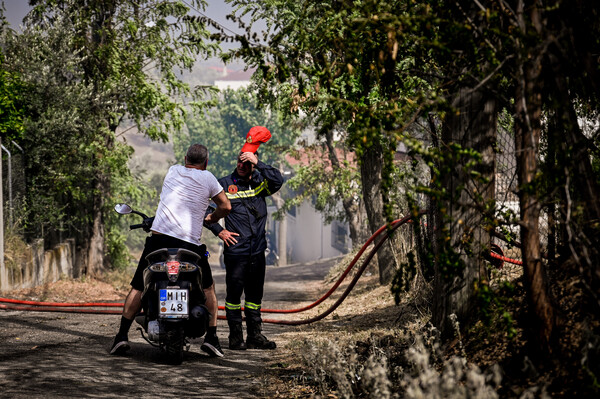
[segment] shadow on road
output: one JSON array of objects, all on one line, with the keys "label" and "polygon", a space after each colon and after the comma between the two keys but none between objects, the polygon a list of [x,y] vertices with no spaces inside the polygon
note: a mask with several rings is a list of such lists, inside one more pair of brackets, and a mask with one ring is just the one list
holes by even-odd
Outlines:
[{"label": "shadow on road", "polygon": [[[256,350],[232,351],[227,349],[227,326],[225,321],[219,321],[218,334],[225,351],[225,358],[210,358],[199,349],[203,339],[194,340],[190,351],[185,353],[183,364],[175,366],[166,364],[165,359],[157,348],[152,347],[142,339],[134,324],[130,333],[131,350],[126,357],[108,356],[108,349],[118,328],[120,315],[71,314],[12,311],[0,311],[0,398],[137,397],[135,398],[178,397],[228,398],[252,398],[260,383],[260,375],[273,356],[273,352]],[[299,302],[316,300],[306,288],[311,283],[320,282],[337,259],[331,259],[307,265],[296,265],[267,268],[263,307],[296,307]],[[214,270],[217,293],[221,304],[225,296],[224,270]],[[264,325],[264,332],[276,341],[278,333],[294,327]]]}]

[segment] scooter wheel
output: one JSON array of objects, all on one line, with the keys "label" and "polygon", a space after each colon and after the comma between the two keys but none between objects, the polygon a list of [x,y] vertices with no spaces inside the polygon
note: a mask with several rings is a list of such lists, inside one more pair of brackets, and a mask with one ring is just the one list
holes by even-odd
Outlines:
[{"label": "scooter wheel", "polygon": [[184,336],[184,332],[183,328],[177,328],[167,332],[165,347],[168,360],[169,363],[177,365],[182,363],[183,359]]}]

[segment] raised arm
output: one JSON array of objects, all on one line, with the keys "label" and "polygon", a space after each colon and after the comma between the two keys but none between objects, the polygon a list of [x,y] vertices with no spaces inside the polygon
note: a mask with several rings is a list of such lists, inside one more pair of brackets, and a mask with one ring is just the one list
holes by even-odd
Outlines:
[{"label": "raised arm", "polygon": [[275,193],[280,189],[283,184],[283,177],[279,169],[275,168],[260,161],[258,161],[256,165],[256,169],[262,174],[267,182],[268,192],[265,194],[271,195]]}]

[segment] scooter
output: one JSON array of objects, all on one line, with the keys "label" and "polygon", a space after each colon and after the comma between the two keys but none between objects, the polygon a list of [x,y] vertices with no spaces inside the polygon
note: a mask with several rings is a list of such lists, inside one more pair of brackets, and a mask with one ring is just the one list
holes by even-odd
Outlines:
[{"label": "scooter", "polygon": [[[205,305],[206,297],[202,288],[202,274],[199,265],[201,259],[199,255],[189,250],[181,248],[163,248],[147,255],[148,266],[144,272],[144,289],[142,297],[143,314],[137,316],[135,321],[144,328],[139,328],[144,339],[153,346],[158,347],[166,354],[169,363],[180,364],[183,360],[184,347],[189,350],[189,342],[186,338],[198,338],[203,336],[207,330],[210,313]],[[114,209],[118,214],[137,214],[143,218],[142,224],[130,225],[131,230],[140,228],[149,233],[154,219],[134,210],[128,204],[117,204]]]}]

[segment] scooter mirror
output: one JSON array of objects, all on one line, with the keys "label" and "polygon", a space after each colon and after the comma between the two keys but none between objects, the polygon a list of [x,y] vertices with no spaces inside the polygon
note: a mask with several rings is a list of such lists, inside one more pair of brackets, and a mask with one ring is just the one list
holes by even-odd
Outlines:
[{"label": "scooter mirror", "polygon": [[125,204],[116,204],[114,209],[115,209],[116,212],[120,214],[128,214],[132,213],[133,210],[132,209],[129,205]]}]

